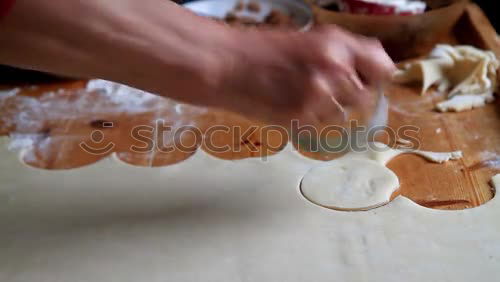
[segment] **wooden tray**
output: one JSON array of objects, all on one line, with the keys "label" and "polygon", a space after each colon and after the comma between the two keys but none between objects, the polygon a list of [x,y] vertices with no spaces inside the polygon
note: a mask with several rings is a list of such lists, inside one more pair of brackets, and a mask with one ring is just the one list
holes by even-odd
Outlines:
[{"label": "wooden tray", "polygon": [[[425,150],[445,151],[462,150],[465,156],[463,160],[441,164],[433,164],[413,155],[402,155],[388,164],[400,178],[401,188],[395,195],[399,193],[424,206],[440,209],[459,209],[475,207],[490,200],[494,194],[488,182],[493,175],[500,172],[500,106],[498,101],[483,108],[461,113],[438,113],[433,111],[434,104],[444,98],[432,93],[422,96],[417,95],[418,89],[394,86],[387,92],[391,100],[390,127],[395,128],[405,125],[413,125],[421,128],[416,136]],[[45,108],[41,111],[22,104],[27,101],[43,103],[75,100],[86,94],[95,106],[103,103],[102,96],[78,90],[85,87],[85,81],[50,83],[33,87],[23,87],[21,92],[14,96],[0,100],[0,134],[38,134],[31,157],[25,161],[34,166],[49,169],[69,169],[92,163],[110,154],[96,155],[85,152],[79,145],[83,142],[92,143],[92,133],[98,131],[102,133],[105,142],[115,142],[114,151],[118,152],[118,157],[131,164],[143,166],[163,166],[184,160],[191,156],[197,147],[206,145],[195,144],[191,150],[182,152],[178,150],[167,153],[154,149],[146,153],[131,152],[130,145],[144,145],[130,136],[130,132],[138,125],[154,126],[154,120],[161,118],[171,123],[171,112],[166,109],[153,109],[137,113],[120,111],[93,113],[91,107],[79,111],[78,118],[70,114],[56,118]],[[469,44],[482,48],[491,49],[500,57],[500,48],[497,35],[482,11],[475,4],[468,4],[452,32],[442,37],[439,42]],[[255,133],[241,140],[234,140],[231,133],[215,135],[214,145],[241,146],[241,152],[212,154],[225,159],[237,159],[277,153],[280,140],[275,133],[269,138],[263,138],[263,134]],[[233,114],[211,111],[195,115],[191,119],[204,130],[211,125],[240,125],[243,129],[251,127],[254,123]],[[31,118],[39,121],[30,127],[18,120],[26,116],[26,112],[31,113]],[[157,140],[156,131],[144,131],[142,135]],[[332,159],[328,154],[306,154],[319,159]],[[105,121],[114,123],[112,127],[102,127]],[[193,142],[193,137],[184,136],[186,143]],[[258,148],[258,152],[250,152],[249,145]],[[54,91],[52,95],[43,95],[43,102],[40,97],[48,91]],[[18,114],[24,112],[23,117]]]}]

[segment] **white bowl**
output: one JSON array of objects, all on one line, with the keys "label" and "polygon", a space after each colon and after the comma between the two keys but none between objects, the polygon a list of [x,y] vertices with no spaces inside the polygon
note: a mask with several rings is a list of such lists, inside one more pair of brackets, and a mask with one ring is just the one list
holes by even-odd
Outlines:
[{"label": "white bowl", "polygon": [[[307,30],[312,27],[314,20],[312,9],[304,2],[300,0],[253,0],[251,1],[247,0],[243,3],[256,2],[260,4],[260,11],[257,13],[251,13],[244,11],[239,12],[238,15],[250,16],[259,21],[263,21],[265,16],[272,10],[277,10],[287,15],[292,17],[293,21],[296,23],[300,30]],[[224,19],[227,13],[233,11],[234,8],[240,0],[198,0],[185,3],[183,6],[188,9],[199,15],[221,19]]]}]

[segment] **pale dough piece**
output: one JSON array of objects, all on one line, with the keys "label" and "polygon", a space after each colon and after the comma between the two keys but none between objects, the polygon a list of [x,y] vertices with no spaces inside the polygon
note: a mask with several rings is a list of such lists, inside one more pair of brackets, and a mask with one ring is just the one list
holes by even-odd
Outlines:
[{"label": "pale dough piece", "polygon": [[374,161],[351,159],[346,159],[337,161],[327,166],[323,166],[314,168],[306,174],[301,183],[301,190],[305,197],[317,204],[326,207],[341,210],[367,210],[387,203],[391,195],[399,186],[398,178],[392,171]]},{"label": "pale dough piece", "polygon": [[413,146],[414,145],[412,141],[400,138],[399,137],[396,141],[397,148],[407,149],[411,149]]},{"label": "pale dough piece", "polygon": [[390,160],[399,155],[404,154],[415,154],[423,157],[429,161],[438,163],[442,163],[447,161],[459,159],[463,157],[462,151],[446,152],[433,152],[420,150],[410,149],[393,149],[385,144],[376,142],[370,144],[370,149],[364,152],[356,153],[350,153],[345,156],[345,158],[357,158],[374,160],[378,162],[383,165],[386,165]]},{"label": "pale dough piece", "polygon": [[427,90],[433,85],[443,80],[445,76],[442,65],[447,63],[449,61],[445,59],[431,59],[427,60],[424,60],[409,64],[406,65],[404,70],[398,70],[395,74],[394,78],[396,82],[401,83],[422,82],[422,89],[420,94],[424,95]]},{"label": "pale dough piece", "polygon": [[[483,106],[487,103],[494,100],[493,93],[498,89],[497,80],[497,71],[500,67],[500,63],[493,52],[480,50],[471,46],[461,46],[437,45],[428,58],[411,63],[405,65],[403,69],[395,73],[395,81],[401,83],[405,83],[418,81],[422,82],[422,89],[421,94],[424,94],[430,86],[437,84],[440,92],[446,91],[450,88],[448,95],[449,100],[441,103],[437,105],[437,109],[442,112],[447,111],[462,111]],[[460,95],[464,95],[464,97],[458,98],[454,98]]]},{"label": "pale dough piece", "polygon": [[410,151],[407,153],[413,153],[421,156],[425,158],[430,161],[438,163],[443,163],[451,160],[455,160],[460,159],[463,157],[463,153],[461,151],[449,152],[432,152],[417,150],[413,150],[415,151]]},{"label": "pale dough piece", "polygon": [[483,107],[487,103],[493,101],[493,94],[487,94],[485,95],[457,95],[446,101],[438,103],[436,107],[440,112],[448,112],[452,111],[459,112],[469,110],[476,108]]},{"label": "pale dough piece", "polygon": [[[489,281],[500,276],[499,226],[500,202],[497,197],[480,207],[461,211],[441,211],[424,208],[401,196],[384,206],[370,211],[351,213],[332,210],[313,205],[301,195],[299,185],[302,178],[311,168],[325,163],[308,159],[300,155],[290,145],[281,152],[266,159],[249,159],[230,161],[217,159],[200,150],[186,161],[171,166],[150,168],[136,167],[118,161],[114,155],[90,166],[70,170],[50,171],[35,169],[22,164],[17,153],[6,150],[7,138],[0,138],[0,281],[17,282],[89,281],[152,282],[179,281],[285,281],[292,282],[315,281]],[[381,166],[395,154],[393,150],[349,156],[361,160],[376,159]],[[499,189],[500,177],[496,176],[493,181]]]},{"label": "pale dough piece", "polygon": [[404,145],[411,145],[412,143],[411,141],[406,139],[399,138],[395,141],[398,143]]}]

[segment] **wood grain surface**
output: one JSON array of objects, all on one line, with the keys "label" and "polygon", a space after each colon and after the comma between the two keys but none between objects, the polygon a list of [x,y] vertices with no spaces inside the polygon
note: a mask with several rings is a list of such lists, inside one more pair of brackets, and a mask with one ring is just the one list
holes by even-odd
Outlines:
[{"label": "wood grain surface", "polygon": [[[126,162],[140,166],[164,166],[188,159],[201,146],[215,156],[226,159],[237,159],[269,155],[278,152],[284,143],[279,133],[272,130],[257,131],[243,138],[234,138],[234,132],[213,134],[211,140],[212,144],[208,145],[192,134],[179,136],[186,148],[169,152],[154,147],[139,153],[130,146],[145,146],[144,142],[130,135],[139,125],[153,130],[142,130],[141,137],[152,139],[157,146],[166,136],[159,136],[155,121],[161,119],[170,125],[179,125],[179,113],[174,113],[171,102],[161,99],[140,111],[130,112],[122,108],[112,107],[97,111],[92,105],[106,105],[108,96],[83,91],[86,81],[74,81],[22,87],[20,94],[0,99],[0,133],[17,138],[35,140],[33,149],[25,153],[24,158],[29,165],[46,169],[69,169],[91,164],[107,156],[113,151],[118,153],[118,157]],[[402,155],[391,161],[388,166],[399,176],[401,186],[394,196],[401,194],[424,206],[439,209],[459,209],[476,207],[490,200],[494,195],[489,181],[493,175],[500,172],[500,105],[498,101],[483,108],[461,113],[438,113],[433,110],[436,103],[445,98],[432,90],[424,96],[418,96],[418,87],[391,86],[387,93],[391,103],[389,127],[394,130],[409,125],[419,128],[413,135],[418,141],[416,145],[422,150],[443,151],[463,150],[464,159],[443,164],[434,164],[414,155]],[[441,39],[442,43],[466,43],[493,50],[500,55],[497,35],[480,9],[471,3],[467,8],[452,32]],[[234,114],[186,107],[188,114],[181,114],[183,123],[196,125],[203,134],[213,125],[240,126],[243,132],[255,125],[262,128],[263,124],[257,124]],[[112,142],[115,146],[112,151],[102,154],[90,154],[80,147],[82,142],[96,146]],[[303,153],[309,157],[326,160],[333,158],[331,154]],[[216,146],[230,145],[233,150],[218,153],[207,149]],[[96,144],[94,135],[97,130],[103,140]],[[384,140],[394,143],[396,136]],[[84,99],[86,106],[75,102]],[[58,104],[54,109],[49,107],[53,104]]]}]

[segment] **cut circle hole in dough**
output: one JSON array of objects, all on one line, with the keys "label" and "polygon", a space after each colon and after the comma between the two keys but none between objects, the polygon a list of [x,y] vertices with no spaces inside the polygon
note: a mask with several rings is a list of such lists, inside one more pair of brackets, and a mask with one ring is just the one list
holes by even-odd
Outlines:
[{"label": "cut circle hole in dough", "polygon": [[317,167],[310,170],[303,178],[301,184],[301,191],[304,197],[313,203],[324,207],[338,210],[351,211],[364,211],[379,207],[388,203],[393,192],[399,188],[399,182],[396,174],[389,169],[375,161],[354,159],[342,159],[325,166]]}]

